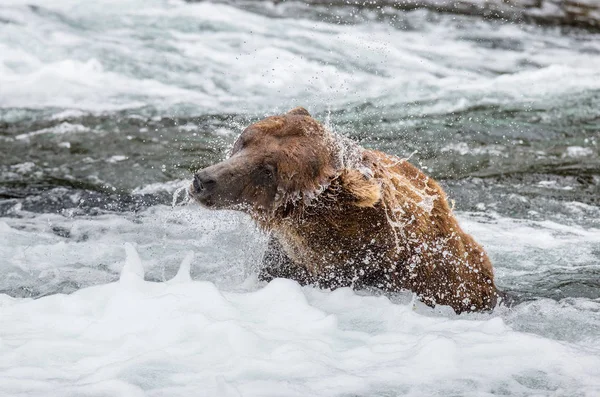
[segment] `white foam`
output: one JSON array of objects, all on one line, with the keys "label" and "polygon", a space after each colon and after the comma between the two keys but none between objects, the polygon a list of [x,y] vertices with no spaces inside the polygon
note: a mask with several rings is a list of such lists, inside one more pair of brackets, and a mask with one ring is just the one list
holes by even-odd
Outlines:
[{"label": "white foam", "polygon": [[594,152],[591,148],[587,147],[573,146],[571,146],[566,148],[566,152],[564,153],[563,157],[585,157],[590,156],[594,154]]},{"label": "white foam", "polygon": [[144,269],[140,258],[138,254],[133,245],[129,243],[125,243],[126,259],[125,264],[121,270],[120,281],[122,282],[128,279],[133,279],[144,280]]},{"label": "white foam", "polygon": [[[302,104],[315,110],[342,109],[369,101],[397,108],[411,114],[452,112],[476,105],[505,104],[528,106],[533,101],[547,100],[551,102],[558,96],[600,88],[600,76],[595,55],[580,49],[587,41],[556,32],[505,25],[478,23],[465,30],[442,15],[436,23],[428,22],[424,13],[412,13],[416,30],[401,30],[383,23],[340,25],[299,18],[271,18],[221,4],[131,0],[117,3],[107,0],[82,5],[70,0],[11,0],[11,18],[23,24],[0,24],[0,107],[55,107],[96,112],[149,105],[164,110],[191,105],[196,113],[217,112],[273,112]],[[479,45],[479,41],[515,42],[515,49],[489,48]],[[45,11],[58,13],[71,21],[71,26],[47,15]],[[78,24],[94,29],[95,35],[89,35],[77,28]],[[24,4],[40,5],[44,9],[37,13]],[[157,35],[157,42],[145,40],[148,35]]]},{"label": "white foam", "polygon": [[48,134],[55,134],[60,135],[70,133],[82,133],[90,131],[90,129],[82,125],[78,124],[73,124],[66,122],[65,122],[53,127],[41,129],[26,133],[20,134],[15,136],[15,139],[20,140],[25,140],[30,138],[34,136]]},{"label": "white foam", "polygon": [[120,162],[124,161],[128,159],[128,157],[123,155],[114,155],[105,160],[107,161],[105,162],[114,163]]},{"label": "white foam", "polygon": [[142,265],[133,245],[126,245],[127,259],[119,282],[83,289],[69,295],[54,295],[35,300],[15,300],[1,295],[3,321],[0,326],[0,392],[10,395],[24,393],[30,396],[121,395],[188,395],[299,396],[379,395],[399,391],[406,395],[456,394],[479,397],[499,388],[510,394],[552,395],[558,389],[568,395],[579,393],[591,395],[600,391],[600,358],[596,351],[575,344],[560,342],[531,334],[512,330],[501,317],[485,315],[474,318],[452,318],[423,315],[414,311],[411,305],[392,303],[386,297],[360,296],[346,288],[330,292],[300,287],[293,281],[279,279],[251,292],[222,292],[212,283],[179,278],[177,283],[142,282],[140,270]]},{"label": "white foam", "polygon": [[20,174],[27,174],[33,171],[36,167],[35,163],[31,162],[24,162],[26,163],[21,163],[12,165],[10,168],[16,172]]},{"label": "white foam", "polygon": [[178,271],[176,275],[172,279],[167,282],[172,283],[183,283],[192,281],[190,274],[191,264],[195,256],[193,251],[189,251],[182,262]]},{"label": "white foam", "polygon": [[[482,241],[493,246],[495,250],[501,250],[504,255],[511,251],[524,255],[528,255],[528,250],[533,248],[547,250],[559,256],[569,257],[569,263],[577,263],[577,257],[581,258],[584,254],[580,250],[579,255],[568,255],[565,251],[559,254],[557,250],[563,249],[576,251],[583,249],[583,245],[578,245],[577,242],[584,242],[589,243],[591,247],[600,242],[600,229],[583,227],[575,225],[566,225],[551,221],[536,221],[504,218],[496,216],[484,223],[473,221],[478,219],[465,216],[463,222],[466,229],[470,232],[480,237]],[[510,245],[503,246],[495,242],[500,242],[513,240]],[[487,218],[491,214],[486,214]]]}]

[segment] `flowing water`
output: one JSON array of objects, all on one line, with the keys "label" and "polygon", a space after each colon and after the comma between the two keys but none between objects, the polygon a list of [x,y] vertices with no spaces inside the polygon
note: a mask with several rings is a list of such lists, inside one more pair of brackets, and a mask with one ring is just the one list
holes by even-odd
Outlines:
[{"label": "flowing water", "polygon": [[[239,2],[234,5],[157,0],[145,1],[3,0],[0,13],[0,395],[13,396],[313,396],[595,396],[600,395],[600,35],[583,31],[510,24],[429,12],[376,9],[309,7],[296,3]],[[488,314],[455,315],[447,308],[428,309],[408,294],[382,295],[375,291],[324,291],[279,279],[266,286],[255,278],[265,239],[248,218],[232,212],[211,212],[194,205],[170,207],[175,190],[187,184],[192,171],[223,159],[245,124],[297,106],[307,107],[314,116],[365,146],[407,157],[439,180],[455,203],[459,222],[485,246],[495,266],[498,286],[519,296],[523,303]]]}]

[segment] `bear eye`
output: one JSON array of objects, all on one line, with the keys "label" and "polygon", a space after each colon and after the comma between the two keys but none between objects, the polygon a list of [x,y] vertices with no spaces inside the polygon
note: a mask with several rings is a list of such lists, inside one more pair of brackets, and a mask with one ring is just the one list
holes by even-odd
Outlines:
[{"label": "bear eye", "polygon": [[268,177],[269,178],[273,177],[275,172],[274,167],[268,165],[264,167],[263,167],[262,171],[264,176]]}]

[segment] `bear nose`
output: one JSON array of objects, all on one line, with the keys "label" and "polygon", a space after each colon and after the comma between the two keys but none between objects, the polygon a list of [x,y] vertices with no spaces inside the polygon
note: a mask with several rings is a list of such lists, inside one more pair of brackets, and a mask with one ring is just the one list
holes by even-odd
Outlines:
[{"label": "bear nose", "polygon": [[195,175],[194,177],[193,186],[196,192],[198,192],[202,190],[203,188],[203,186],[199,179],[198,175]]},{"label": "bear nose", "polygon": [[213,179],[208,176],[203,174],[204,173],[197,173],[199,174],[195,174],[193,184],[194,187],[197,192],[202,192],[213,189],[214,188],[216,184],[216,180]]}]

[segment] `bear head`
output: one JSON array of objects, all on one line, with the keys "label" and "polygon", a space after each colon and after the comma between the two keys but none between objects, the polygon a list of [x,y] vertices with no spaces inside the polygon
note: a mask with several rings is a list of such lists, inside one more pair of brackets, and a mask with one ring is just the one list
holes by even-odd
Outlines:
[{"label": "bear head", "polygon": [[253,124],[245,129],[235,143],[230,158],[197,172],[189,189],[190,196],[204,206],[217,209],[236,209],[262,215],[272,214],[278,209],[311,202],[330,186],[335,179],[346,179],[348,186],[360,193],[379,197],[378,186],[365,182],[372,177],[364,166],[361,172],[349,166],[350,159],[357,164],[362,161],[363,149],[349,140],[334,135],[312,117],[306,109],[298,107],[282,115],[269,117]]}]

